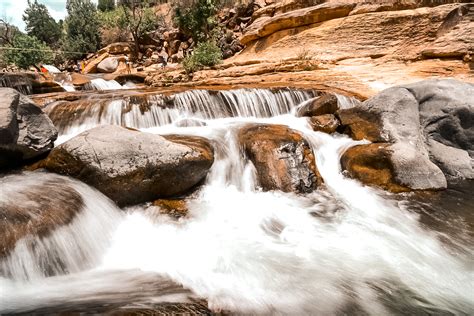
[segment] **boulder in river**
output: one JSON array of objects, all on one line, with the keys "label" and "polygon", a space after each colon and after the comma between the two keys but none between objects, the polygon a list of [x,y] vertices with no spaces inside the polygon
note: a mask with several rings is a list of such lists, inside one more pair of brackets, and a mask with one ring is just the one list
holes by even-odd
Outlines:
[{"label": "boulder in river", "polygon": [[179,195],[186,192],[205,178],[214,160],[213,148],[207,139],[193,136],[168,136],[164,137],[125,128],[118,126],[105,125],[86,131],[55,148],[50,154],[40,165],[51,171],[75,177],[96,188],[121,206],[141,203],[154,200],[160,197]]},{"label": "boulder in river", "polygon": [[321,184],[322,180],[316,166],[313,153],[307,141],[303,138],[302,134],[283,125],[255,124],[251,124],[243,127],[238,134],[239,143],[245,154],[252,162],[256,168],[259,185],[265,190],[280,190],[286,192],[293,192],[304,193],[311,192]]},{"label": "boulder in river", "polygon": [[0,168],[3,168],[20,164],[25,160],[34,158],[51,150],[57,137],[57,131],[48,116],[28,98],[22,95],[15,90],[10,88],[0,88]]},{"label": "boulder in river", "polygon": [[[411,189],[437,189],[446,188],[446,177],[474,179],[474,85],[450,79],[428,80],[407,85],[390,88],[385,90],[354,108],[338,110],[338,115],[347,132],[355,139],[365,139],[377,143],[390,144],[391,158],[393,171],[399,184]],[[354,172],[347,162],[342,164],[357,178],[364,178],[360,172]],[[367,155],[366,151],[353,149],[348,155],[355,159],[354,155],[360,154]],[[365,161],[362,156],[358,161],[361,167]],[[372,167],[368,163],[367,170]]]},{"label": "boulder in river", "polygon": [[314,131],[317,131],[326,133],[330,134],[336,132],[336,131],[340,124],[339,121],[335,115],[331,114],[323,114],[325,115],[314,116],[308,119],[308,121]]},{"label": "boulder in river", "polygon": [[307,117],[318,116],[328,114],[335,114],[339,107],[338,104],[338,100],[335,94],[325,94],[321,96],[310,100],[309,100],[302,105],[298,110],[296,114],[298,117],[309,116]]}]

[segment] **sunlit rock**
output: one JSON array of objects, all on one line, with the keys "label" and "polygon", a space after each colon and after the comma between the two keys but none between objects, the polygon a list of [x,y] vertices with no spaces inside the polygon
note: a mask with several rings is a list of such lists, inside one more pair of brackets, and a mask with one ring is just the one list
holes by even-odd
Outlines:
[{"label": "sunlit rock", "polygon": [[252,162],[256,168],[259,185],[265,190],[280,190],[286,192],[297,192],[304,193],[314,191],[322,181],[314,161],[314,155],[307,142],[300,133],[283,125],[252,124],[242,128],[238,133],[239,142],[245,154]]},{"label": "sunlit rock", "polygon": [[[374,148],[389,150],[392,154],[387,156],[391,161],[391,168],[399,184],[412,189],[436,189],[446,187],[446,177],[466,178],[470,179],[474,178],[473,166],[474,142],[473,123],[474,119],[474,85],[454,80],[429,80],[407,85],[390,88],[354,108],[340,110],[338,114],[349,135],[358,140],[366,139],[372,142],[390,144],[385,147],[367,146],[362,148],[369,149],[370,156],[374,156]],[[344,168],[354,171],[351,161],[355,161],[354,155],[362,155],[357,162],[361,167],[367,161],[366,157],[368,153],[360,148],[349,150],[342,162]],[[360,172],[352,172],[354,176],[368,183],[367,178]],[[372,163],[367,163],[367,168],[372,168]],[[376,180],[373,184],[379,184]]]},{"label": "sunlit rock", "polygon": [[135,204],[156,199],[160,197],[178,195],[184,193],[204,179],[214,160],[213,148],[206,139],[193,136],[162,136],[145,133],[117,126],[111,126],[105,125],[84,132],[63,144],[55,148],[41,165],[50,171],[71,176],[79,179],[88,184],[93,186],[120,205],[126,205]]}]

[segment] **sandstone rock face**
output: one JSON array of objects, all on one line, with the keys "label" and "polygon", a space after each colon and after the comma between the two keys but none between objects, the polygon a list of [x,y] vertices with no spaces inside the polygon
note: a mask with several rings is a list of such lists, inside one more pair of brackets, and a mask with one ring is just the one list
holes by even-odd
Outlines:
[{"label": "sandstone rock face", "polygon": [[97,65],[97,69],[99,72],[106,73],[111,73],[117,70],[119,63],[118,59],[115,57],[108,57],[103,60]]},{"label": "sandstone rock face", "polygon": [[83,71],[83,73],[87,74],[92,73],[96,73],[97,71],[97,66],[105,59],[110,56],[109,53],[106,52],[99,54],[100,50],[97,55],[97,57],[92,58],[94,59],[89,60]]},{"label": "sandstone rock face", "polygon": [[72,180],[56,175],[46,174],[42,175],[35,172],[22,175],[17,175],[7,176],[0,179],[0,219],[0,258],[7,256],[10,251],[15,247],[16,242],[20,239],[29,235],[41,237],[47,236],[54,229],[68,224],[82,208],[83,202],[81,195],[75,189],[72,184]]},{"label": "sandstone rock face", "polygon": [[131,53],[131,51],[130,44],[125,42],[117,42],[109,45],[103,48],[96,53],[100,55],[106,53],[113,55],[127,55]]},{"label": "sandstone rock face", "polygon": [[313,7],[300,9],[277,15],[271,18],[262,20],[258,23],[253,23],[247,30],[240,40],[243,45],[245,45],[254,40],[268,36],[280,30],[294,28],[317,23],[337,18],[348,16],[349,14],[355,6],[355,4],[345,3],[326,3]]},{"label": "sandstone rock face", "polygon": [[325,115],[314,116],[308,119],[309,123],[313,129],[313,130],[330,134],[336,132],[337,128],[339,127],[340,123],[336,116],[332,114],[323,114]]},{"label": "sandstone rock face", "polygon": [[[474,140],[474,85],[450,79],[444,80],[428,80],[417,83],[387,89],[353,109],[343,109],[338,112],[339,117],[351,136],[356,139],[367,139],[373,142],[391,144],[382,148],[392,154],[386,155],[387,159],[391,159],[392,179],[396,184],[413,189],[446,188],[446,177],[474,178],[473,144]],[[348,155],[352,157],[360,153],[362,157],[359,163],[363,164],[363,158],[366,153],[361,153],[363,148],[373,154],[373,147],[361,146],[358,150],[348,151]],[[360,172],[355,172],[347,157],[345,165],[353,176],[361,178]]]},{"label": "sandstone rock face", "polygon": [[54,141],[57,137],[57,132],[53,124],[47,115],[28,98],[9,88],[0,88],[0,168],[19,164],[24,160],[33,158],[49,151],[53,148]]},{"label": "sandstone rock face", "polygon": [[312,116],[316,116],[328,114],[334,114],[339,109],[338,105],[338,101],[337,97],[333,94],[327,94],[310,100],[298,109],[296,116],[301,117],[306,116],[310,117]]},{"label": "sandstone rock face", "polygon": [[306,141],[300,133],[282,125],[253,124],[243,127],[239,132],[238,137],[240,145],[246,155],[254,165],[257,171],[257,176],[259,184],[264,190],[280,190],[286,192],[294,192],[305,193],[313,191],[322,181],[314,161],[314,154]]},{"label": "sandstone rock face", "polygon": [[212,147],[206,139],[198,137],[176,136],[169,136],[163,137],[115,126],[100,126],[83,133],[54,149],[41,165],[50,171],[75,177],[88,184],[93,186],[120,205],[127,205],[150,201],[162,197],[177,195],[184,193],[204,179],[213,162],[214,157]]}]

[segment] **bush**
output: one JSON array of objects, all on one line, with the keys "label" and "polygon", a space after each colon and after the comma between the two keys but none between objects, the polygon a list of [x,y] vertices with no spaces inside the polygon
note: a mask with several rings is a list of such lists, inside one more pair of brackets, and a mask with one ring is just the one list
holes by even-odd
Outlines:
[{"label": "bush", "polygon": [[21,68],[26,69],[31,66],[42,63],[48,64],[52,62],[54,58],[52,50],[43,42],[34,37],[22,34],[18,34],[13,40],[13,45],[12,50],[6,50],[3,56],[6,62],[10,64],[14,64]]},{"label": "bush", "polygon": [[184,3],[174,9],[174,22],[181,32],[193,38],[194,42],[199,42],[208,40],[212,31],[218,25],[216,16],[219,6],[219,0],[195,0],[191,5]]},{"label": "bush", "polygon": [[183,62],[183,67],[187,73],[191,73],[201,69],[204,67],[210,67],[219,64],[222,60],[222,53],[220,49],[215,42],[207,41],[198,44],[192,55],[185,58]]}]

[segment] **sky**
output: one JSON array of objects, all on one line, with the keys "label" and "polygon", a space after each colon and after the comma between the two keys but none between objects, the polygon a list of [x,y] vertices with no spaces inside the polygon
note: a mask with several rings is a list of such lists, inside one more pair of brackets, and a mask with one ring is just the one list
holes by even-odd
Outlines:
[{"label": "sky", "polygon": [[[23,13],[27,6],[27,0],[0,0],[0,17],[5,18],[8,22],[17,26],[24,32],[25,24],[22,18]],[[66,14],[66,0],[38,0],[38,2],[46,5],[52,17],[57,21],[65,18]],[[91,0],[96,3],[97,3],[97,0]]]}]

